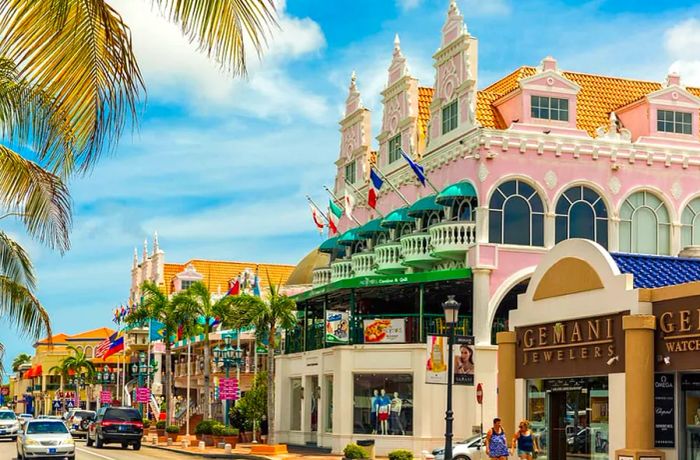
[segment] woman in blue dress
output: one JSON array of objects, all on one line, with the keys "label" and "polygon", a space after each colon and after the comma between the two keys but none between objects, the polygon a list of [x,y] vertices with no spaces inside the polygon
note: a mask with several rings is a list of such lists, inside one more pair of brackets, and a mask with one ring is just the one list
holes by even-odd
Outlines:
[{"label": "woman in blue dress", "polygon": [[501,425],[501,419],[497,417],[493,421],[493,427],[488,432],[486,438],[486,451],[489,458],[500,460],[507,460],[509,453],[508,445],[506,435]]}]

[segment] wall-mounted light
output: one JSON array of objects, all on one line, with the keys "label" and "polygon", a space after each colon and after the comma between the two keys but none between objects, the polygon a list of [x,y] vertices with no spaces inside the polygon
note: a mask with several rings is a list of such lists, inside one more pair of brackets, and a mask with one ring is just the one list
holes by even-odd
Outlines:
[{"label": "wall-mounted light", "polygon": [[670,356],[664,356],[663,359],[664,364],[666,365],[670,365],[671,361]]},{"label": "wall-mounted light", "polygon": [[619,356],[614,356],[608,360],[607,363],[608,366],[612,366],[616,361],[619,361]]}]

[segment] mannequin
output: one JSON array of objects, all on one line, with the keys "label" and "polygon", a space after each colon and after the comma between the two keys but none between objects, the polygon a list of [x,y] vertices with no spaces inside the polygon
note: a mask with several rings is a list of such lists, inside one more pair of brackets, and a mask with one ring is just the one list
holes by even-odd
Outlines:
[{"label": "mannequin", "polygon": [[397,434],[406,435],[404,430],[400,419],[402,406],[402,400],[399,396],[399,392],[394,392],[392,401],[391,399],[390,414],[390,428],[391,434]]},{"label": "mannequin", "polygon": [[388,435],[388,423],[389,415],[391,404],[391,399],[386,394],[385,389],[382,389],[379,398],[379,407],[377,412],[380,425],[380,434],[384,435]]},{"label": "mannequin", "polygon": [[694,417],[694,424],[696,425],[700,425],[700,407],[698,407],[696,411],[696,413]]},{"label": "mannequin", "polygon": [[377,434],[378,420],[377,414],[379,406],[379,401],[380,399],[378,390],[373,390],[373,395],[371,399],[370,414],[370,424],[372,428],[372,434]]}]

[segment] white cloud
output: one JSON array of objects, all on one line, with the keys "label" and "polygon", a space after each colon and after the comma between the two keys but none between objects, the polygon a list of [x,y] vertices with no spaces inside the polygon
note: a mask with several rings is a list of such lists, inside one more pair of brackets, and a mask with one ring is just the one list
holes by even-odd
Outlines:
[{"label": "white cloud", "polygon": [[509,15],[511,12],[511,7],[508,0],[466,0],[459,3],[460,8],[465,17],[470,18],[481,16],[488,16]]},{"label": "white cloud", "polygon": [[422,0],[396,0],[396,3],[399,9],[405,12],[417,8],[422,2]]},{"label": "white cloud", "polygon": [[680,74],[682,79],[682,83],[694,86],[700,86],[700,21],[696,18],[689,18],[667,29],[664,35],[664,42],[665,48],[669,56],[673,60],[669,68],[669,72],[676,72]]}]

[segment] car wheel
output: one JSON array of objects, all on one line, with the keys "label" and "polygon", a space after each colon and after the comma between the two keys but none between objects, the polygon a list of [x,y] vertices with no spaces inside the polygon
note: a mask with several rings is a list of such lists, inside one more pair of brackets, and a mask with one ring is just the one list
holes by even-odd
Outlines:
[{"label": "car wheel", "polygon": [[12,442],[16,442],[17,440],[17,436],[15,436],[11,438],[11,440]]},{"label": "car wheel", "polygon": [[91,438],[90,437],[89,432],[86,436],[86,445],[87,447],[91,447],[93,444],[93,442]]},{"label": "car wheel", "polygon": [[133,445],[133,449],[136,450],[140,450],[141,448],[141,442],[139,442],[141,441],[137,442]]},{"label": "car wheel", "polygon": [[100,433],[96,433],[95,446],[97,448],[102,448],[104,443],[102,439],[99,434]]},{"label": "car wheel", "polygon": [[129,445],[128,443],[124,442],[121,445],[122,449],[127,449]]},{"label": "car wheel", "polygon": [[452,458],[455,460],[472,460],[467,456],[463,455],[459,455]]}]

